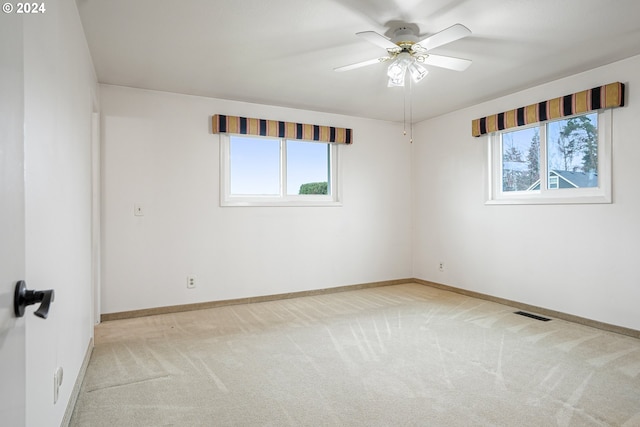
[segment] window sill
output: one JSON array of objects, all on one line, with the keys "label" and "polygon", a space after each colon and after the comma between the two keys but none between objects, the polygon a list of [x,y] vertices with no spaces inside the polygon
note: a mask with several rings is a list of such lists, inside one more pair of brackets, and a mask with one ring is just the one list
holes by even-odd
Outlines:
[{"label": "window sill", "polygon": [[307,200],[232,200],[223,200],[220,204],[221,207],[341,207],[343,202],[337,201]]},{"label": "window sill", "polygon": [[487,200],[484,205],[543,205],[566,204],[611,204],[612,200],[610,196],[604,195],[584,195],[586,196],[568,197],[564,196],[554,197],[542,197],[538,196],[528,197],[513,197],[497,199]]}]

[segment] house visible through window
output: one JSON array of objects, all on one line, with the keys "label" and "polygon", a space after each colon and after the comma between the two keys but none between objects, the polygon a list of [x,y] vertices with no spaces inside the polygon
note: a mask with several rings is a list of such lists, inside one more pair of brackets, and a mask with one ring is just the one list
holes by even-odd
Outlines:
[{"label": "house visible through window", "polygon": [[578,115],[531,126],[496,132],[490,136],[490,178],[488,203],[607,203],[611,201],[610,192],[611,143],[609,134],[610,110]]},{"label": "house visible through window", "polygon": [[257,136],[223,135],[221,139],[221,204],[225,206],[306,205],[339,205],[337,178],[337,146],[327,143]]}]

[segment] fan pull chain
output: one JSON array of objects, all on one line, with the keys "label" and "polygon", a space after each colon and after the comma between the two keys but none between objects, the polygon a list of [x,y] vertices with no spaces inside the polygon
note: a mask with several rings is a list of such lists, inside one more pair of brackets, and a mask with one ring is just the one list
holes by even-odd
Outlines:
[{"label": "fan pull chain", "polygon": [[412,83],[410,79],[408,85],[404,85],[403,90],[403,135],[406,136],[407,134],[407,90],[409,93],[408,99],[409,107],[409,129],[410,143],[413,143],[413,139],[412,100],[412,93],[411,95]]},{"label": "fan pull chain", "polygon": [[407,91],[405,86],[403,89],[403,135],[405,136],[407,135],[406,126],[407,122],[406,124],[406,93]]},{"label": "fan pull chain", "polygon": [[412,105],[412,82],[410,78],[409,85],[409,105],[410,115],[409,120],[410,120],[409,124],[410,128],[410,142],[412,145],[413,141],[413,126]]}]

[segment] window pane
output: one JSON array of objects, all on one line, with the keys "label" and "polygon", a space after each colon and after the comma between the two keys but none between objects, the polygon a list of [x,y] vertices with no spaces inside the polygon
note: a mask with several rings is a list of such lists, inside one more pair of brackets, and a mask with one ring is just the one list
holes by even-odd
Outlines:
[{"label": "window pane", "polygon": [[280,141],[272,139],[231,136],[230,141],[230,191],[232,195],[279,195],[280,191]]},{"label": "window pane", "polygon": [[[597,113],[588,114],[556,121],[547,124],[548,155],[548,166],[549,188],[571,188],[598,187],[598,150]],[[552,182],[558,183],[552,187]]]},{"label": "window pane", "polygon": [[540,146],[539,130],[535,127],[515,131],[502,133],[502,145],[501,149],[502,165],[502,191],[506,192],[519,191],[528,191],[539,190],[540,186],[539,166]]},{"label": "window pane", "polygon": [[329,171],[329,144],[321,143],[315,143],[287,140],[287,195],[310,194],[330,194]]}]

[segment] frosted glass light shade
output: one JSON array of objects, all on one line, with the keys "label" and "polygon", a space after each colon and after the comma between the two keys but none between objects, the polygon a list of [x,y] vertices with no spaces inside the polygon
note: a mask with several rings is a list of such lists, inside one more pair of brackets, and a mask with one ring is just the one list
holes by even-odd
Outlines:
[{"label": "frosted glass light shade", "polygon": [[408,67],[409,72],[414,82],[417,83],[423,79],[428,73],[428,70],[420,64],[416,62],[412,62]]}]

